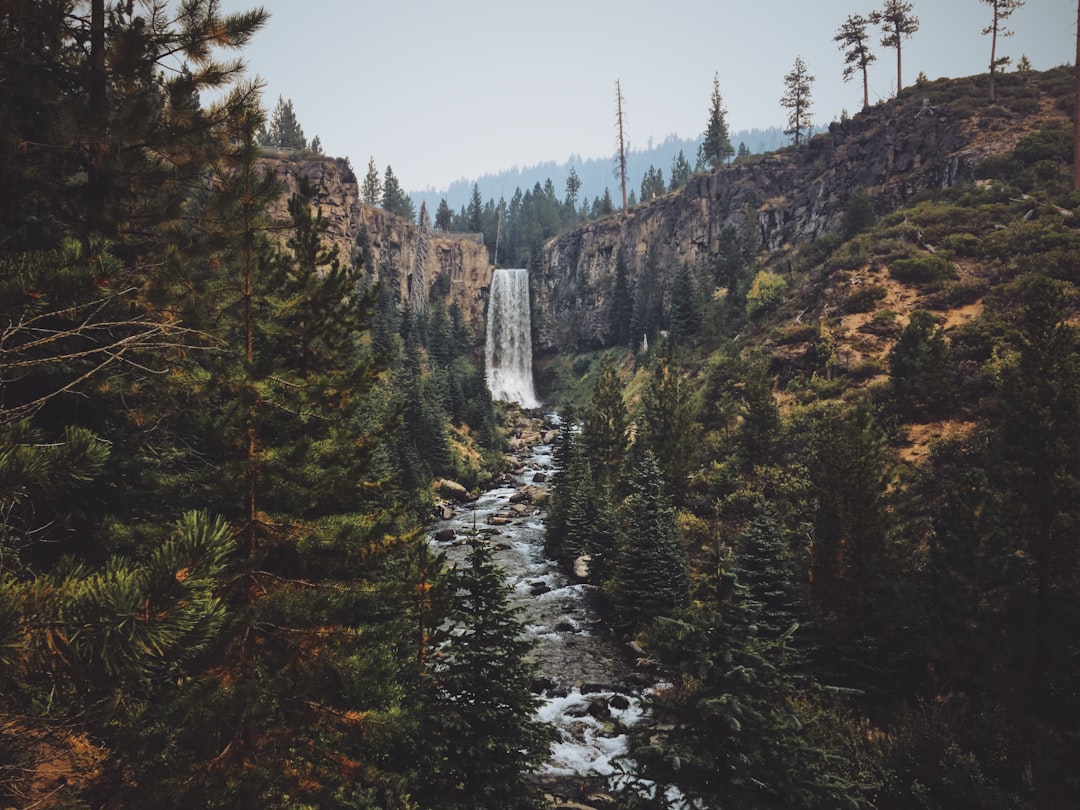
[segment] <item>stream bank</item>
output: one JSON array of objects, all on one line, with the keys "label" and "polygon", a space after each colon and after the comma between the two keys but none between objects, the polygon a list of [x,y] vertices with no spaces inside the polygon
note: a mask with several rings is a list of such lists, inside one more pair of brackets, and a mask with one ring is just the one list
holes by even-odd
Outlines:
[{"label": "stream bank", "polygon": [[559,733],[549,759],[536,776],[561,809],[613,807],[614,799],[604,791],[606,778],[615,773],[615,761],[627,752],[628,742],[624,729],[641,719],[640,695],[650,679],[634,668],[635,653],[606,627],[596,607],[596,587],[570,576],[544,553],[544,511],[553,464],[551,445],[558,433],[555,416],[518,418],[511,435],[512,469],[473,500],[443,504],[436,510],[440,518],[429,528],[433,543],[452,564],[464,564],[466,554],[465,538],[475,529],[493,545],[495,562],[503,569],[511,590],[511,604],[519,609],[526,635],[535,644],[532,656],[538,668],[533,690],[542,698],[537,717],[554,725]]}]

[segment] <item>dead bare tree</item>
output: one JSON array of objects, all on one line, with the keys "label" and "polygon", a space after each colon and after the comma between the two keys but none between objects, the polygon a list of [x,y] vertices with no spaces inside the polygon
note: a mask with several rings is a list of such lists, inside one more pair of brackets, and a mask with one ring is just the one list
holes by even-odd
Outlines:
[{"label": "dead bare tree", "polygon": [[627,198],[626,183],[627,173],[625,132],[624,128],[623,99],[619,80],[616,80],[616,101],[617,109],[616,116],[618,135],[617,173],[620,179],[622,196],[622,212],[627,212]]}]

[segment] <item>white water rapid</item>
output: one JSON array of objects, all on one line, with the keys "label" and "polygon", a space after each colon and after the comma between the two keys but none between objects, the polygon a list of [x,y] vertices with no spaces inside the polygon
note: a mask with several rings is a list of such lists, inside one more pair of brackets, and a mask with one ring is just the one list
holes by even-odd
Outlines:
[{"label": "white water rapid", "polygon": [[531,325],[528,278],[528,271],[524,269],[509,269],[501,268],[494,271],[490,289],[485,354],[487,382],[493,399],[516,402],[527,409],[541,406],[534,393],[532,371]]},{"label": "white water rapid", "polygon": [[502,568],[512,589],[510,599],[535,646],[531,656],[538,669],[534,690],[542,699],[537,718],[553,724],[559,732],[548,760],[535,776],[550,794],[575,801],[573,808],[608,806],[588,800],[593,791],[601,795],[618,773],[618,760],[627,755],[629,744],[626,728],[640,721],[642,684],[630,663],[634,654],[605,628],[591,603],[594,587],[574,580],[544,554],[544,521],[547,514],[531,500],[541,503],[547,498],[547,479],[553,470],[550,441],[555,437],[555,415],[549,415],[539,445],[514,448],[519,467],[473,502],[456,504],[451,518],[440,520],[432,527],[432,542],[452,564],[465,564],[467,551],[465,539],[475,528],[492,546],[496,563]]}]

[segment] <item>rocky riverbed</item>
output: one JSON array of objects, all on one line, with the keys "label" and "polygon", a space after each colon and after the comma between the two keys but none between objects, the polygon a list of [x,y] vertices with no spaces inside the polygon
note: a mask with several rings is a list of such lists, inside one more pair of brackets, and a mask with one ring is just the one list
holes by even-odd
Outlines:
[{"label": "rocky riverbed", "polygon": [[566,572],[544,554],[544,509],[552,467],[551,446],[558,433],[554,418],[518,418],[511,435],[512,469],[489,489],[474,497],[448,486],[439,488],[445,494],[458,494],[437,507],[437,519],[429,531],[433,542],[456,565],[465,562],[465,539],[474,528],[494,546],[496,561],[504,570],[512,590],[511,602],[520,608],[527,635],[536,643],[533,654],[539,672],[533,689],[543,698],[538,717],[555,725],[559,733],[549,759],[537,776],[560,808],[600,808],[613,806],[614,800],[606,792],[607,777],[615,773],[615,761],[627,751],[626,727],[640,720],[639,697],[650,676],[634,669],[635,652],[605,627],[595,607],[595,587]]}]

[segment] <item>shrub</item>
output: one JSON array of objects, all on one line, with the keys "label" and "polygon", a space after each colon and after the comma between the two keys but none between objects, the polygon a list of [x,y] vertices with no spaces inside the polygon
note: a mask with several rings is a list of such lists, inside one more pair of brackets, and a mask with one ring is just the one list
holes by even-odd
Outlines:
[{"label": "shrub", "polygon": [[924,299],[924,305],[927,309],[940,311],[964,306],[976,302],[986,291],[986,283],[979,280],[964,280],[966,281],[948,282],[938,291]]},{"label": "shrub", "polygon": [[1038,132],[1024,138],[1016,144],[1013,154],[1016,160],[1028,165],[1047,160],[1071,163],[1072,151],[1071,125],[1063,122],[1047,122]]},{"label": "shrub", "polygon": [[870,312],[875,308],[876,302],[885,298],[887,294],[887,288],[882,284],[871,284],[862,286],[848,294],[841,305],[842,311],[849,314],[853,313]]},{"label": "shrub", "polygon": [[755,317],[771,310],[779,304],[787,287],[787,283],[784,278],[768,270],[761,270],[756,275],[747,296],[746,309],[748,317]]},{"label": "shrub", "polygon": [[892,277],[904,283],[919,284],[945,280],[954,276],[956,271],[955,264],[938,255],[927,255],[895,260],[889,266],[889,272]]}]

